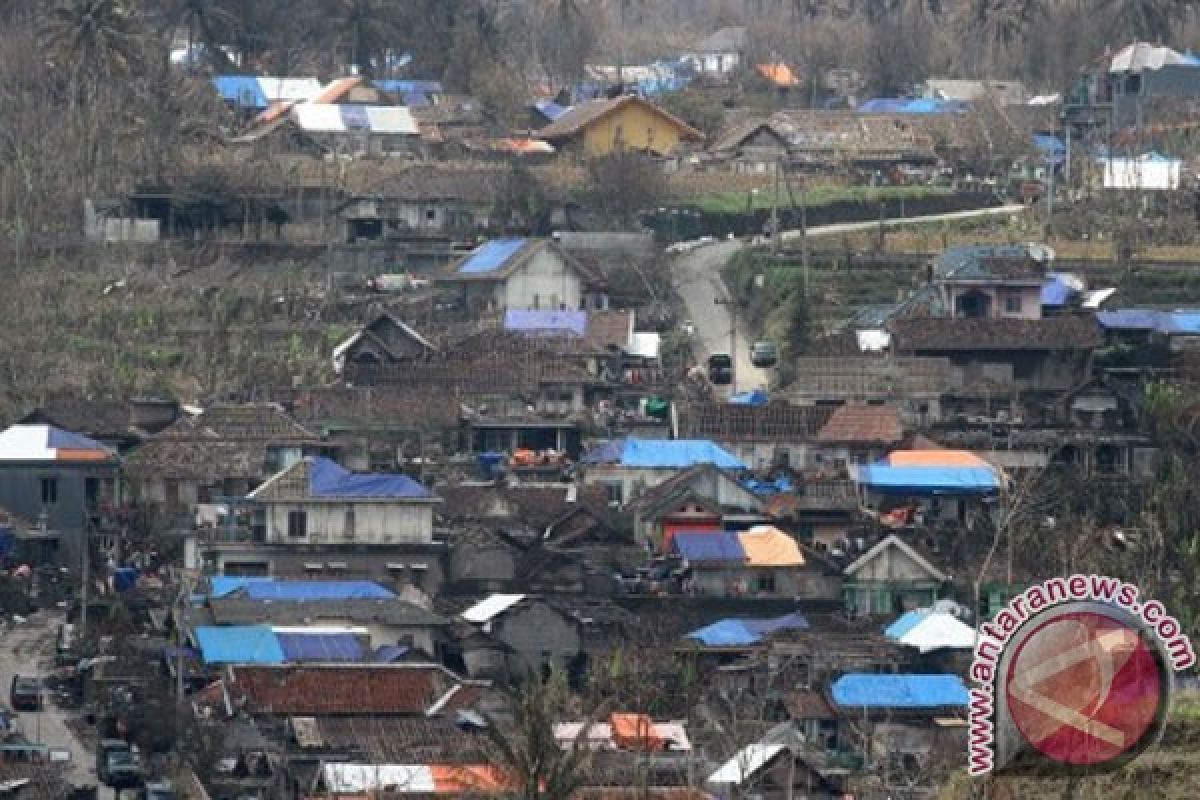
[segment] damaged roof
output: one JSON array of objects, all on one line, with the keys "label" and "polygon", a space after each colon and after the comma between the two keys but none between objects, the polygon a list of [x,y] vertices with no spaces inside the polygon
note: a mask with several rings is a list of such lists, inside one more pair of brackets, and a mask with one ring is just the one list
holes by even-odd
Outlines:
[{"label": "damaged roof", "polygon": [[208,603],[214,623],[218,625],[237,625],[263,621],[277,625],[318,624],[326,620],[343,620],[358,624],[367,623],[400,627],[419,627],[448,625],[447,619],[416,605],[397,598],[391,599],[358,598],[329,600],[261,600],[237,596],[210,599]]},{"label": "damaged roof", "polygon": [[245,698],[247,710],[253,713],[267,713],[283,715],[333,714],[425,714],[434,709],[446,713],[469,707],[480,697],[481,687],[464,682],[447,669],[437,665],[411,664],[387,665],[363,664],[327,666],[235,666],[230,669],[230,691]]},{"label": "damaged roof", "polygon": [[903,426],[897,409],[889,405],[847,405],[839,406],[817,434],[817,441],[825,443],[868,444],[893,444],[902,440],[904,433]]},{"label": "damaged roof", "polygon": [[1038,319],[998,318],[913,318],[892,320],[888,325],[897,350],[911,352],[951,352],[967,350],[1000,351],[1029,350],[1053,351],[1094,349],[1102,343],[1101,329],[1093,315],[1070,315]]}]

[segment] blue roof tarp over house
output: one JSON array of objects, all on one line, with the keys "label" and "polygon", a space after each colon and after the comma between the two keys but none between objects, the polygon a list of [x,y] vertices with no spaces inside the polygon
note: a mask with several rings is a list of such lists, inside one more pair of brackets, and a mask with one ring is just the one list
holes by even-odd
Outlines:
[{"label": "blue roof tarp over house", "polygon": [[1096,317],[1101,327],[1110,330],[1126,330],[1153,331],[1158,329],[1161,322],[1162,312],[1154,309],[1120,309],[1109,311],[1097,312]]},{"label": "blue roof tarp over house", "polygon": [[1048,134],[1034,134],[1032,138],[1035,148],[1041,153],[1043,162],[1056,166],[1066,162],[1066,145],[1060,137]]},{"label": "blue roof tarp over house", "polygon": [[988,467],[968,466],[892,466],[884,464],[875,464],[858,467],[856,481],[877,491],[888,493],[949,495],[954,494],[985,494],[998,490],[1000,486],[999,478],[994,470]]},{"label": "blue roof tarp over house", "polygon": [[525,244],[527,240],[523,238],[502,238],[489,241],[479,247],[461,263],[457,270],[458,274],[485,274],[502,270]]},{"label": "blue roof tarp over house", "polygon": [[409,477],[399,474],[355,474],[345,469],[331,460],[323,458],[316,458],[312,461],[310,473],[310,493],[312,497],[340,498],[344,497],[363,498],[389,498],[396,499],[429,498],[434,497],[429,490]]},{"label": "blue roof tarp over house", "polygon": [[932,709],[950,707],[966,707],[969,701],[967,690],[959,676],[942,674],[914,675],[846,674],[835,681],[831,688],[832,699],[837,706],[847,708],[914,709]]},{"label": "blue roof tarp over house", "polygon": [[242,590],[248,599],[265,600],[292,600],[299,601],[312,600],[393,599],[396,594],[374,582],[362,580],[327,581],[311,580],[277,581],[272,579],[218,576],[211,578],[213,596],[222,597]]},{"label": "blue roof tarp over house", "polygon": [[676,532],[672,539],[672,546],[679,555],[689,562],[733,562],[739,564],[745,563],[747,556],[739,538],[736,533],[692,532]]},{"label": "blue roof tarp over house", "polygon": [[213,78],[213,83],[224,100],[246,108],[265,109],[268,105],[268,101],[256,76],[248,75],[220,75]]},{"label": "blue roof tarp over house", "polygon": [[970,110],[970,105],[964,101],[942,100],[931,98],[872,98],[859,105],[857,112],[862,113],[910,114],[933,114],[960,113]]},{"label": "blue roof tarp over house", "polygon": [[884,632],[886,636],[892,639],[898,639],[902,637],[924,620],[929,613],[929,609],[918,609],[907,612],[885,628]]},{"label": "blue roof tarp over house", "polygon": [[764,390],[759,388],[747,392],[743,392],[732,395],[729,400],[730,404],[745,405],[756,407],[767,406],[769,399],[768,393]]},{"label": "blue roof tarp over house", "polygon": [[505,312],[504,325],[505,330],[520,332],[553,332],[568,333],[579,336],[585,336],[588,325],[588,316],[586,311],[539,310],[510,309]]},{"label": "blue roof tarp over house", "polygon": [[552,101],[538,101],[534,103],[535,109],[547,119],[552,122],[556,120],[567,112],[570,109]]},{"label": "blue roof tarp over house", "polygon": [[195,635],[204,662],[208,664],[280,664],[285,662],[285,655],[271,627],[264,625],[226,626],[219,627],[203,626],[195,628]]},{"label": "blue roof tarp over house", "polygon": [[723,469],[746,469],[745,465],[730,453],[709,440],[647,440],[629,438],[615,442],[610,442],[588,453],[583,459],[586,464],[616,464],[631,468],[665,468],[682,469],[701,464],[711,464]]},{"label": "blue roof tarp over house", "polygon": [[1078,293],[1067,276],[1057,273],[1048,273],[1046,281],[1041,288],[1041,305],[1045,307],[1064,307],[1068,305],[1073,294]]},{"label": "blue roof tarp over house", "polygon": [[277,632],[275,635],[287,662],[360,662],[365,660],[366,650],[358,636],[351,633],[321,633]]},{"label": "blue roof tarp over house", "polygon": [[797,612],[778,617],[766,619],[748,618],[724,619],[686,634],[686,638],[694,639],[710,647],[735,647],[755,645],[771,634],[783,630],[806,630],[810,625],[803,615]]}]

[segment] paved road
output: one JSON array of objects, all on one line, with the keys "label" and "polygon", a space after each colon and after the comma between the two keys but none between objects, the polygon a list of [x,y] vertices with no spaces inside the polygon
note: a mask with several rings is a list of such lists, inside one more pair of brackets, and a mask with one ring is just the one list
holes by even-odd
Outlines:
[{"label": "paved road", "polygon": [[712,353],[730,353],[734,359],[734,384],[731,390],[743,391],[770,386],[770,371],[756,368],[751,364],[749,356],[750,342],[741,324],[734,330],[731,314],[732,308],[728,303],[730,296],[720,277],[721,267],[747,243],[735,239],[706,245],[678,255],[673,260],[673,281],[675,290],[683,301],[694,327],[693,352],[702,365]]},{"label": "paved road", "polygon": [[[53,668],[53,656],[58,627],[62,620],[62,612],[40,611],[27,618],[24,623],[10,624],[0,635],[0,687],[7,691],[15,674],[46,676]],[[68,749],[71,753],[71,763],[64,765],[66,779],[76,785],[97,784],[94,767],[94,753],[80,742],[66,725],[67,714],[47,698],[42,712],[23,712],[19,714],[21,730],[27,740],[42,743],[51,747]],[[111,793],[101,793],[102,798],[112,797]]]},{"label": "paved road", "polygon": [[[720,269],[738,251],[762,240],[757,238],[722,240],[698,246],[676,255],[672,262],[674,288],[686,306],[687,313],[694,326],[693,351],[702,364],[712,353],[731,353],[735,361],[735,387],[738,392],[770,386],[771,371],[757,368],[749,360],[750,339],[746,336],[742,325],[737,326],[736,336],[732,336],[731,306],[727,304],[730,296],[720,277]],[[962,220],[988,216],[1011,215],[1022,212],[1025,206],[1011,205],[927,216],[886,219],[882,223],[887,228],[919,223]],[[877,229],[881,222],[877,221],[845,223],[808,228],[807,234],[810,238]],[[789,242],[799,240],[802,234],[794,229],[781,233],[782,241]]]}]

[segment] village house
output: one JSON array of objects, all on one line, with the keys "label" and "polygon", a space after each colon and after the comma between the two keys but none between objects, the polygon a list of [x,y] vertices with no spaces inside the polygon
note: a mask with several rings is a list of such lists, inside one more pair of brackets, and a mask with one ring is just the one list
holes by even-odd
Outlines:
[{"label": "village house", "polygon": [[733,475],[711,463],[701,463],[683,470],[666,481],[643,492],[624,507],[631,516],[636,540],[651,544],[660,551],[669,551],[673,534],[684,530],[693,532],[733,530],[765,522],[764,500],[741,484]]},{"label": "village house", "polygon": [[747,469],[742,462],[713,442],[705,440],[644,440],[628,438],[609,442],[589,452],[583,458],[585,485],[600,485],[608,492],[609,502],[618,506],[629,504],[644,492],[668,481],[680,471],[702,464],[711,464],[723,470],[741,471]]},{"label": "village house", "polygon": [[741,25],[722,28],[700,41],[693,50],[682,54],[681,59],[690,64],[694,70],[702,76],[712,79],[724,78],[737,70],[741,64],[747,45],[747,29]]},{"label": "village house", "polygon": [[420,165],[378,180],[369,193],[352,197],[335,210],[345,224],[347,241],[408,238],[445,238],[455,240],[469,240],[490,230],[507,173],[503,170],[489,167],[463,167],[436,165]]},{"label": "village house", "polygon": [[600,157],[623,151],[639,151],[661,156],[672,153],[683,145],[704,142],[704,134],[652,103],[638,96],[626,94],[617,97],[588,100],[574,106],[551,123],[536,132],[536,137],[551,143],[560,150],[584,158]]},{"label": "village house", "polygon": [[752,469],[761,469],[774,467],[803,468],[809,464],[816,435],[829,418],[833,410],[826,406],[793,404],[779,399],[761,404],[694,402],[681,406],[679,416],[680,437],[712,440]]},{"label": "village house", "polygon": [[131,454],[127,462],[127,471],[137,501],[146,508],[159,510],[168,520],[189,516],[189,521],[180,527],[190,527],[192,516],[199,506],[217,505],[224,498],[244,496],[268,477],[307,456],[328,452],[318,435],[302,426],[276,404],[216,405],[181,417],[178,421],[147,440]]},{"label": "village house", "polygon": [[951,578],[935,567],[912,546],[895,534],[889,534],[846,567],[844,571],[845,579],[842,589],[846,612],[852,615],[886,615],[931,606],[938,598],[942,588]]},{"label": "village house", "polygon": [[602,276],[594,275],[578,261],[569,256],[553,241],[544,239],[502,238],[486,242],[437,278],[437,284],[460,289],[463,306],[469,310],[540,309],[556,310],[607,309],[607,297]]},{"label": "village house", "polygon": [[771,729],[762,739],[742,747],[705,779],[705,785],[719,800],[730,800],[751,796],[771,800],[788,800],[795,797],[810,800],[838,800],[845,797],[844,784],[838,772],[823,769],[826,754],[808,746],[806,739],[792,723],[783,723]]},{"label": "village house", "polygon": [[583,649],[581,622],[542,598],[524,594],[492,594],[463,611],[459,616],[473,627],[473,632],[495,643],[481,642],[478,636],[468,635],[461,644],[468,674],[475,677],[487,678],[526,674],[553,665],[566,669],[578,669]]},{"label": "village house", "polygon": [[1015,245],[993,246],[968,245],[948,248],[933,260],[931,267],[931,282],[940,294],[940,306],[945,316],[956,318],[1040,319],[1042,315],[1042,291],[1047,279],[1047,268],[1053,256],[1051,252],[1039,245]]},{"label": "village house", "polygon": [[41,398],[40,403],[16,420],[17,424],[43,424],[64,430],[77,432],[106,446],[121,455],[126,455],[148,437],[156,434],[177,420],[180,406],[173,399],[157,397],[133,397],[125,400],[114,398],[85,398],[73,393],[58,393]]},{"label": "village house", "polygon": [[862,464],[877,460],[902,441],[904,437],[904,428],[897,409],[889,405],[862,405],[846,404],[837,408],[816,434],[818,449],[812,460],[819,466],[832,465],[835,470],[844,471],[847,465]]},{"label": "village house", "polygon": [[[334,348],[332,355],[335,370],[340,374],[346,375],[347,365],[355,365],[369,368],[380,365],[392,365],[408,363],[426,358],[435,353],[437,349],[432,343],[413,328],[386,311],[376,317]],[[352,376],[347,376],[350,383],[354,380]]]},{"label": "village house", "polygon": [[308,457],[279,472],[245,498],[253,513],[251,525],[228,528],[217,527],[201,533],[197,545],[201,562],[217,575],[252,576],[366,577],[391,585],[413,585],[432,594],[441,583],[444,546],[433,540],[433,512],[440,499],[409,477],[397,474],[354,474],[325,458]]},{"label": "village house", "polygon": [[[891,355],[886,358],[875,352],[865,353],[860,349],[859,340],[868,334],[855,332],[817,340],[813,347],[827,352],[795,359],[796,382],[786,390],[789,400],[798,405],[825,406],[828,412],[842,404],[890,404],[896,407],[906,428],[921,428],[942,418],[941,398],[953,388],[952,364],[948,358],[919,358]],[[890,343],[890,333],[880,336]]]},{"label": "village house", "polygon": [[963,530],[972,531],[989,515],[993,498],[1011,482],[1007,474],[975,453],[942,448],[922,450],[896,450],[879,462],[855,467],[852,476],[859,487],[864,510],[878,517],[884,525],[894,528]]},{"label": "village house", "polygon": [[757,526],[738,533],[678,531],[671,539],[671,551],[683,561],[684,592],[723,597],[777,597],[830,599],[838,596],[840,580],[831,575],[819,564],[810,564],[793,538],[779,529],[769,526]]},{"label": "village house", "polygon": [[44,557],[44,564],[79,565],[86,535],[90,539],[92,551],[113,552],[118,545],[118,514],[123,496],[119,459],[115,452],[93,439],[46,424],[17,424],[0,431],[0,506],[9,514],[11,532],[16,548]]}]

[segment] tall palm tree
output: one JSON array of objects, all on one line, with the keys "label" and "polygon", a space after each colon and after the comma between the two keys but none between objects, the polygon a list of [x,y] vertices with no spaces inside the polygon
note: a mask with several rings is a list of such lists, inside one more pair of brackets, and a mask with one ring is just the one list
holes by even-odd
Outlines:
[{"label": "tall palm tree", "polygon": [[135,73],[141,61],[142,45],[139,23],[126,0],[63,0],[47,14],[43,30],[46,47],[63,67],[95,79],[119,77]]}]

